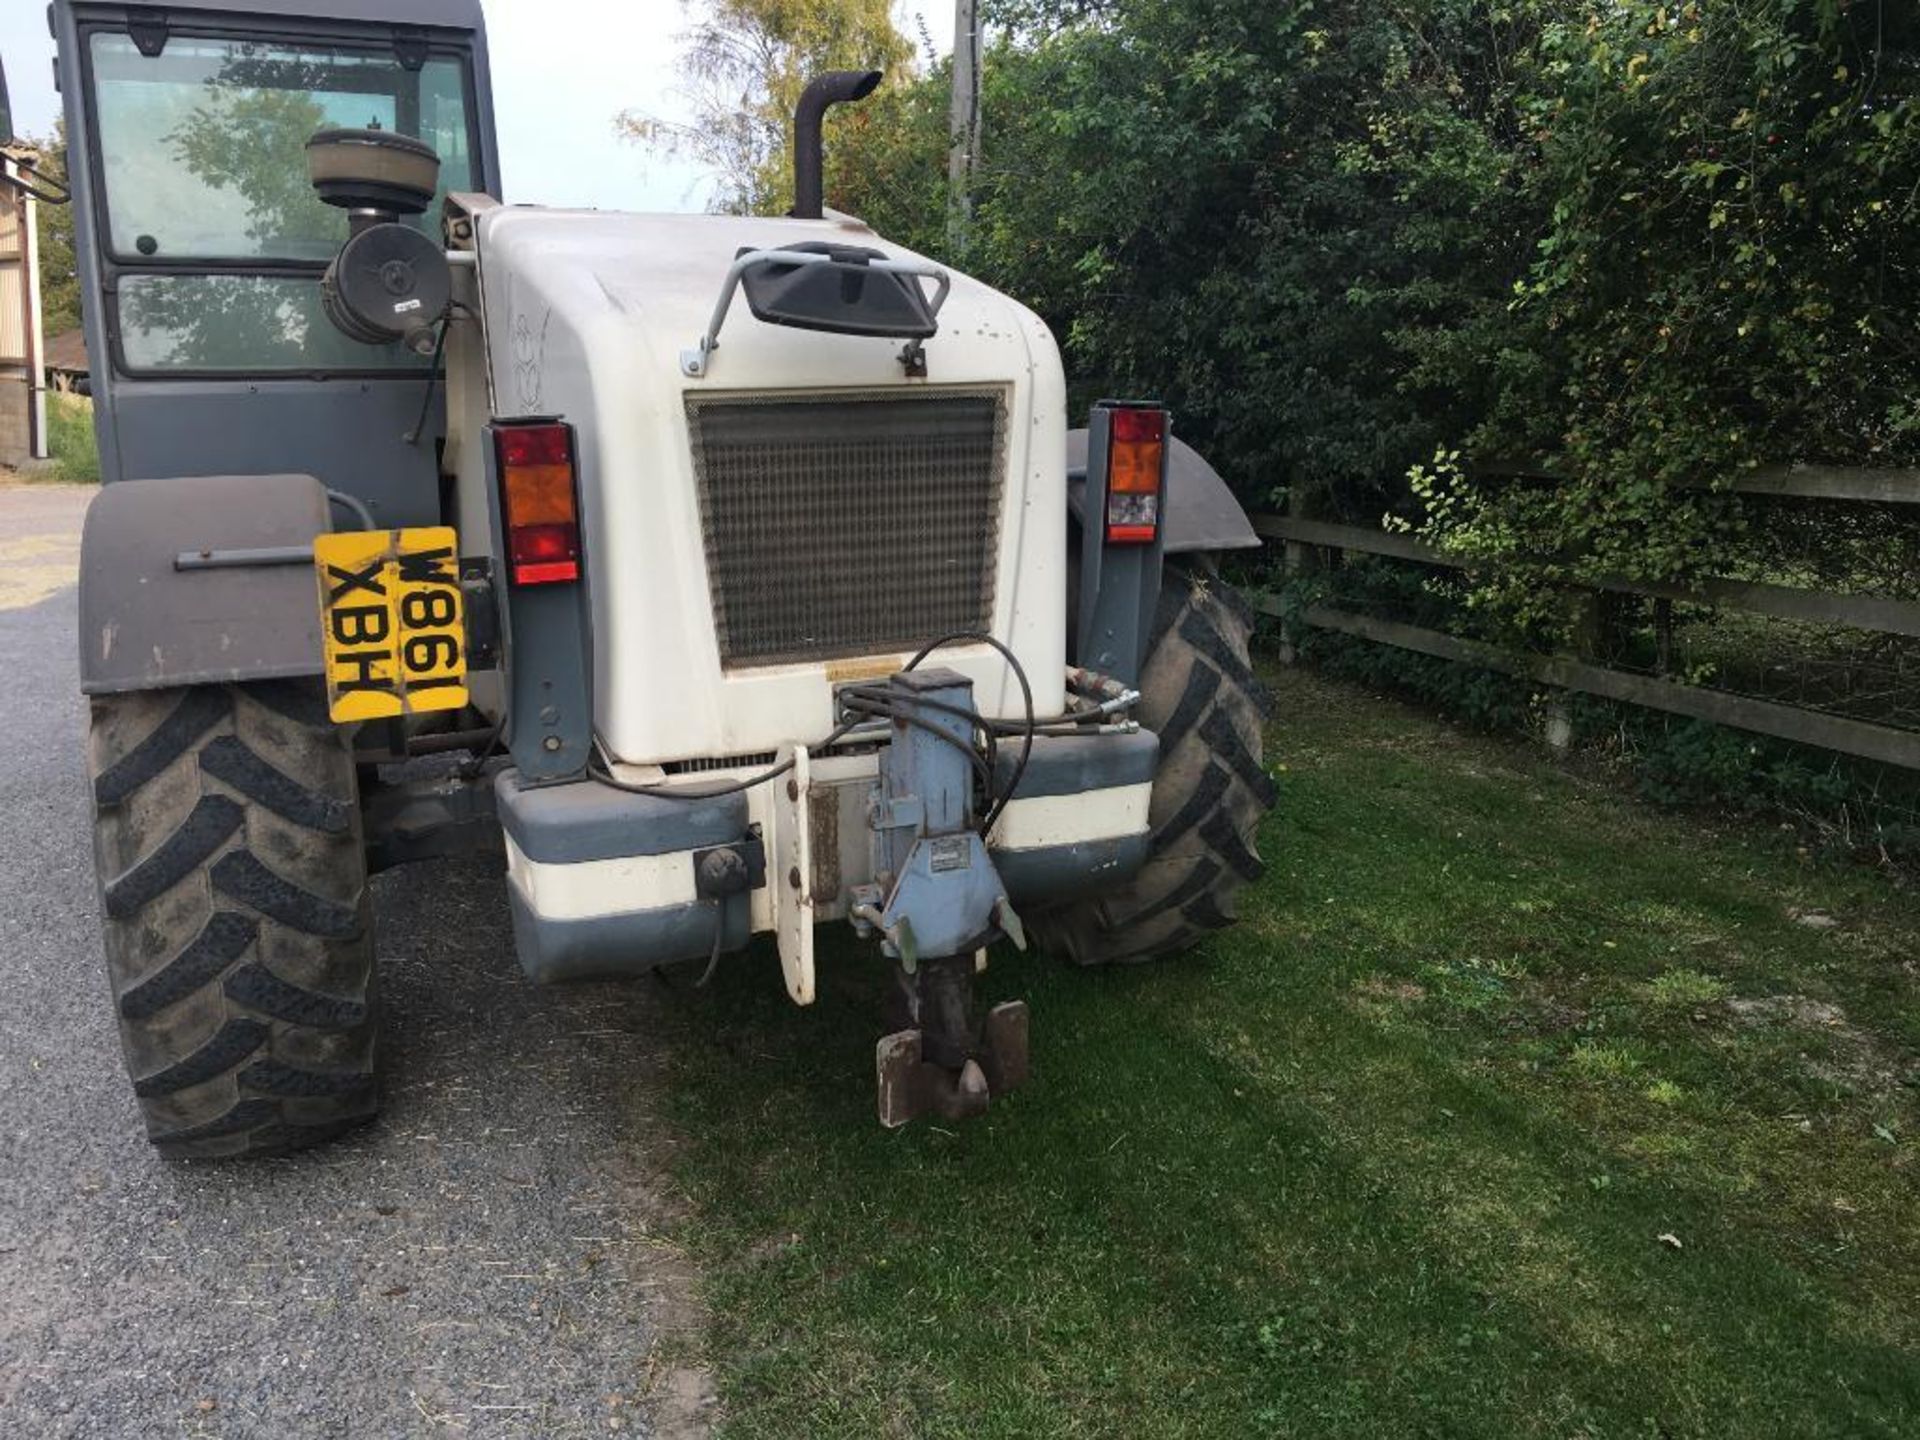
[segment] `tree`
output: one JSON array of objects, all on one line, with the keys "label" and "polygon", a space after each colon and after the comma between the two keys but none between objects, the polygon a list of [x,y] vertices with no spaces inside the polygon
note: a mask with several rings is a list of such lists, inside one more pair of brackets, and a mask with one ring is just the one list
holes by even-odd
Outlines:
[{"label": "tree", "polygon": [[[986,7],[1000,37],[984,63],[985,146],[968,267],[1036,308],[1064,341],[1078,404],[1103,393],[1152,394],[1173,404],[1181,427],[1256,501],[1287,487],[1315,492],[1322,506],[1376,516],[1403,495],[1406,468],[1480,413],[1474,374],[1448,362],[1447,351],[1503,316],[1513,281],[1526,270],[1529,227],[1515,173],[1527,160],[1514,117],[1516,63],[1532,43],[1539,6],[1424,0],[1384,8],[1365,0],[1278,4],[1260,0],[997,0]],[[906,158],[848,173],[847,206],[891,232],[915,166]],[[921,132],[919,166],[940,165],[945,139]],[[905,225],[915,239],[937,233],[926,218]]]},{"label": "tree", "polygon": [[[1920,557],[1883,533],[1844,536],[1833,519],[1810,544],[1805,516],[1733,500],[1725,483],[1755,463],[1798,459],[1911,467],[1920,453],[1920,8],[1887,0],[1286,0],[983,0],[1001,38],[985,64],[985,153],[968,268],[1036,308],[1062,338],[1078,404],[1103,393],[1155,394],[1250,501],[1305,494],[1330,518],[1406,517],[1467,563],[1470,593],[1506,633],[1544,644],[1567,624],[1568,583],[1608,574],[1671,581],[1714,571],[1768,577],[1829,562],[1859,585],[1917,593]],[[845,206],[938,254],[943,137],[920,118],[945,92],[938,75],[895,102],[908,125],[837,157]],[[1522,458],[1560,478],[1544,485],[1493,478],[1473,459]]]},{"label": "tree", "polygon": [[1457,450],[1537,458],[1560,477],[1554,485],[1513,485],[1447,462],[1415,476],[1428,504],[1425,533],[1477,567],[1477,601],[1537,629],[1564,628],[1563,583],[1612,574],[1666,582],[1711,573],[1772,577],[1825,558],[1859,587],[1881,573],[1906,594],[1920,575],[1911,535],[1882,527],[1869,545],[1843,532],[1853,519],[1739,502],[1721,488],[1745,470],[1773,460],[1908,466],[1920,463],[1920,352],[1911,297],[1920,292],[1920,14],[1890,0],[1783,0],[1721,4],[1625,0],[1542,32],[1539,87],[1528,103],[1541,157],[1529,180],[1540,219],[1532,262],[1519,284],[1493,369],[1492,402],[1480,424],[1460,431]]},{"label": "tree", "polygon": [[800,94],[809,80],[826,69],[882,69],[895,84],[911,77],[911,48],[892,23],[888,0],[699,0],[694,25],[682,38],[693,118],[683,124],[631,109],[616,117],[616,129],[627,138],[667,153],[688,156],[710,167],[721,182],[713,208],[734,213],[779,212],[792,206],[791,121]]}]

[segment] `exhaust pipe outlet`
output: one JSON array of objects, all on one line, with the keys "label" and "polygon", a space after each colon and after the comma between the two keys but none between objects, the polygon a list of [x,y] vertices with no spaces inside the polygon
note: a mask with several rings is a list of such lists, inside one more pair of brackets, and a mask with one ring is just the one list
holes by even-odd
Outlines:
[{"label": "exhaust pipe outlet", "polygon": [[864,100],[883,80],[882,71],[836,71],[823,74],[809,83],[798,102],[793,127],[795,199],[791,215],[795,218],[822,219],[824,206],[822,122],[826,110],[834,104]]}]

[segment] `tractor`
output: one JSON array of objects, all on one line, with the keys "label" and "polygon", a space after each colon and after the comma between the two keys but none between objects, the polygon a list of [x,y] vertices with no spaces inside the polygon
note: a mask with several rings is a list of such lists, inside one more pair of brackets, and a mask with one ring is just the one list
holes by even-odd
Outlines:
[{"label": "tractor", "polygon": [[632,977],[680,963],[702,974],[753,946],[799,1006],[815,1001],[818,928],[848,927],[885,971],[886,1019],[874,1062],[881,1122],[975,1115],[1030,1074],[1028,1007],[975,1005],[975,977],[1002,941],[1092,967],[1172,955],[1231,923],[1273,795],[1249,655],[1250,614],[1217,573],[1221,554],[1259,542],[1228,488],[1152,400],[1101,400],[1075,429],[1055,338],[1019,303],[823,204],[822,122],[878,85],[878,73],[831,72],[810,83],[794,117],[795,204],[786,216],[630,214],[503,203],[480,0],[52,0],[103,488],[84,522],[78,634],[107,973],[127,1069],[152,1143],[172,1158],[282,1153],[332,1137],[376,1113],[381,1053],[372,873],[470,849],[500,853],[518,963],[533,983]]}]

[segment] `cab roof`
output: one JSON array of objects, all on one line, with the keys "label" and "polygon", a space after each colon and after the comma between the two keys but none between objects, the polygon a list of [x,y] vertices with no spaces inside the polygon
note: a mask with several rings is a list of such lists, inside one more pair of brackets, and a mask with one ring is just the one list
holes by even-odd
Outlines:
[{"label": "cab roof", "polygon": [[307,19],[455,29],[483,32],[484,24],[480,0],[115,0],[111,3],[94,3],[90,0],[55,0],[58,7],[84,14],[97,11],[118,18],[145,10],[163,11],[170,20],[187,25],[202,15],[248,15],[271,19]]}]

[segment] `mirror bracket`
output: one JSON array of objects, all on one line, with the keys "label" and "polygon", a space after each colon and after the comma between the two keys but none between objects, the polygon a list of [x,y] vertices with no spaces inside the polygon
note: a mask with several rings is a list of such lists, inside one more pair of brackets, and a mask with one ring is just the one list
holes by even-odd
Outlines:
[{"label": "mirror bracket", "polygon": [[0,188],[21,192],[41,203],[58,206],[70,204],[72,194],[67,187],[39,172],[32,162],[31,151],[0,147],[0,157],[13,161],[18,173],[11,175],[0,175]]},{"label": "mirror bracket", "polygon": [[[799,323],[797,327],[843,334],[905,338],[911,342],[899,357],[912,375],[925,358],[911,353],[918,344],[938,331],[937,318],[953,287],[950,273],[926,260],[891,260],[879,252],[857,264],[839,258],[833,246],[810,248],[803,245],[793,248],[743,249],[736,257],[725,278],[706,330],[694,345],[681,351],[681,371],[687,378],[702,379],[708,375],[721,330],[735,296],[749,273],[768,267],[787,269],[829,266],[843,274],[843,286],[848,279],[864,279],[867,274],[912,286],[912,307],[925,318],[907,328],[830,323],[823,317],[808,317],[812,323]],[[794,317],[763,313],[763,306],[752,304],[756,317],[773,324],[796,324]],[[933,279],[937,288],[930,301],[918,287],[918,278]]]},{"label": "mirror bracket", "polygon": [[128,15],[128,26],[130,37],[141,55],[147,58],[157,58],[162,54],[170,36],[170,23],[166,11],[145,11]]},{"label": "mirror bracket", "polygon": [[417,72],[422,69],[428,57],[429,49],[426,33],[422,30],[412,28],[396,27],[393,33],[393,49],[397,61],[406,72]]}]

